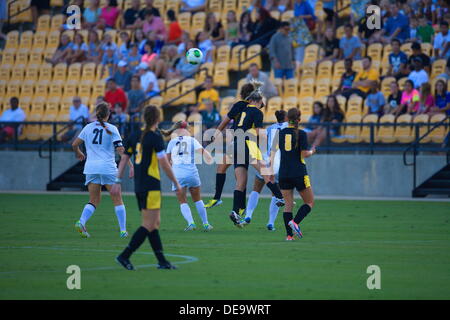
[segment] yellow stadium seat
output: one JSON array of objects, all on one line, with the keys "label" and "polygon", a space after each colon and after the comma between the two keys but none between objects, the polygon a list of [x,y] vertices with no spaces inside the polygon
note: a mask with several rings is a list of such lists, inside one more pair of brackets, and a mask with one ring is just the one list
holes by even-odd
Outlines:
[{"label": "yellow stadium seat", "polygon": [[239,100],[232,96],[227,96],[220,100],[220,109],[219,111],[221,116],[224,117],[228,112],[233,104]]},{"label": "yellow stadium seat", "polygon": [[340,80],[342,75],[345,71],[344,60],[340,60],[335,63],[333,69],[333,79],[337,79]]},{"label": "yellow stadium seat", "polygon": [[18,97],[20,96],[20,92],[21,84],[19,81],[11,81],[7,84],[6,91],[6,96],[8,100],[13,97]]},{"label": "yellow stadium seat", "polygon": [[[69,80],[64,86],[63,89],[63,96],[65,97],[69,97],[73,98],[73,97],[78,95],[79,94],[78,90],[79,86],[80,86],[78,81]],[[89,94],[88,96],[90,96]]]},{"label": "yellow stadium seat", "polygon": [[[374,141],[376,140],[377,127],[376,125],[378,121],[378,115],[374,114],[369,114],[371,115],[366,115],[363,119],[363,124],[368,124],[372,123],[375,124],[373,129]],[[370,135],[371,131],[370,126],[366,125],[368,126],[363,126],[360,133],[360,138],[362,142],[370,143]]]},{"label": "yellow stadium seat", "polygon": [[82,81],[95,81],[96,77],[96,64],[92,62],[93,63],[87,63],[83,65],[82,73],[81,78]]},{"label": "yellow stadium seat", "polygon": [[198,32],[203,31],[205,23],[206,17],[206,13],[204,12],[196,12],[192,17],[191,31],[192,35],[191,36],[195,38]]},{"label": "yellow stadium seat", "polygon": [[309,78],[314,79],[315,79],[316,75],[316,66],[317,66],[316,62],[311,62],[304,64],[302,69],[302,73],[301,80]]},{"label": "yellow stadium seat", "polygon": [[[353,125],[347,125],[345,128],[345,140],[351,143],[358,143],[361,141],[360,134],[361,130],[361,126]],[[349,123],[361,123],[361,115],[356,115],[346,116],[346,122]]]},{"label": "yellow stadium seat", "polygon": [[216,60],[214,61],[226,62],[230,62],[231,48],[231,46],[227,45],[221,45],[216,51]]},{"label": "yellow stadium seat", "polygon": [[4,97],[6,93],[6,89],[7,83],[5,80],[0,80],[0,97],[2,98]]},{"label": "yellow stadium seat", "polygon": [[54,68],[53,82],[65,82],[67,77],[67,64],[65,63],[58,63]]},{"label": "yellow stadium seat", "polygon": [[246,51],[246,59],[249,59],[242,65],[241,69],[246,69],[251,65],[249,64],[256,63],[260,69],[261,67],[262,69],[262,62],[260,53],[262,49],[261,45],[257,44],[248,47]]},{"label": "yellow stadium seat", "polygon": [[79,81],[81,76],[81,63],[73,63],[69,65],[68,70],[68,80],[71,81]]},{"label": "yellow stadium seat", "polygon": [[397,118],[394,136],[397,142],[404,143],[411,143],[414,139],[411,126],[412,119],[411,115],[407,114],[403,114]]},{"label": "yellow stadium seat", "polygon": [[62,97],[63,89],[63,84],[60,82],[51,82],[49,86],[49,98],[59,97],[60,98]]},{"label": "yellow stadium seat", "polygon": [[37,22],[37,31],[39,32],[41,31],[46,32],[50,31],[50,25],[51,17],[49,14],[39,15]]},{"label": "yellow stadium seat", "polygon": [[87,80],[83,79],[78,85],[78,93],[80,96],[91,97],[91,92],[92,84],[93,80]]},{"label": "yellow stadium seat", "polygon": [[342,25],[340,26],[336,29],[336,36],[338,39],[342,39],[340,38],[344,37],[345,33],[344,26]]},{"label": "yellow stadium seat", "polygon": [[[213,76],[214,72],[214,64],[212,62],[206,63],[205,63],[201,65],[200,70],[203,70],[198,72],[196,76],[196,81],[197,85],[203,84],[205,80],[207,75],[212,76]],[[201,69],[206,69],[204,70]]]},{"label": "yellow stadium seat", "polygon": [[152,97],[149,101],[147,105],[153,105],[159,108],[163,105],[163,97],[159,96],[155,96],[157,97]]},{"label": "yellow stadium seat", "polygon": [[166,86],[166,80],[164,79],[159,79],[157,80],[158,82],[158,86],[160,90],[160,91],[165,90]]},{"label": "yellow stadium seat", "polygon": [[[46,109],[41,121],[51,122],[55,122],[57,119],[59,108],[59,104],[57,103],[48,102],[46,105]],[[55,132],[56,134],[56,129],[57,128],[52,125],[41,125],[41,127],[39,133],[40,139],[44,140],[49,139]]]},{"label": "yellow stadium seat", "polygon": [[308,97],[307,97],[299,99],[299,108],[301,113],[302,119],[303,122],[306,117],[308,117],[308,118],[313,115],[313,106],[314,100],[312,96]]},{"label": "yellow stadium seat", "polygon": [[358,60],[353,62],[353,70],[357,72],[358,73],[362,71],[363,69],[362,64],[362,60]]},{"label": "yellow stadium seat", "polygon": [[265,109],[265,116],[267,116],[275,113],[275,111],[280,110],[282,109],[282,105],[283,99],[280,97],[277,96],[275,97],[270,98]]},{"label": "yellow stadium seat", "polygon": [[60,36],[60,32],[57,30],[53,30],[55,31],[51,31],[48,35],[47,42],[47,49],[50,48],[55,48],[55,49],[59,46]]},{"label": "yellow stadium seat", "polygon": [[347,104],[346,117],[349,117],[353,115],[357,115],[361,116],[362,110],[363,99],[359,96],[355,95],[353,95],[348,99]]},{"label": "yellow stadium seat", "polygon": [[92,88],[92,96],[93,98],[97,98],[99,96],[103,96],[105,95],[105,91],[106,83],[103,81],[99,81],[95,82]]},{"label": "yellow stadium seat", "polygon": [[191,90],[194,90],[181,97],[180,98],[176,103],[177,104],[196,104],[197,100],[196,99],[196,94],[194,89],[196,85],[196,83],[194,79],[187,79],[181,83],[181,94],[183,94]]},{"label": "yellow stadium seat", "polygon": [[9,33],[8,31],[6,42],[5,49],[12,48],[17,49],[19,46],[19,32],[17,31],[10,31]]},{"label": "yellow stadium seat", "polygon": [[[44,108],[45,104],[44,100],[40,99],[32,101],[30,114],[27,117],[27,121],[33,122],[34,121],[41,121],[44,114]],[[26,138],[29,140],[39,140],[40,138],[39,132],[40,130],[40,125],[26,125]]]},{"label": "yellow stadium seat", "polygon": [[36,51],[38,49],[33,49],[30,53],[29,58],[29,62],[28,60],[29,66],[32,65],[39,66],[42,64],[43,60],[42,52]]},{"label": "yellow stadium seat", "polygon": [[46,64],[42,64],[39,69],[39,81],[46,81],[48,82],[52,80],[52,76],[53,70],[52,65],[48,63],[44,63]]},{"label": "yellow stadium seat", "polygon": [[2,65],[0,68],[0,81],[5,81],[5,82],[9,81],[11,74],[11,67],[6,65]]},{"label": "yellow stadium seat", "polygon": [[18,50],[16,54],[15,67],[19,66],[17,65],[21,65],[24,67],[28,65],[28,59],[30,51],[31,50],[27,49],[22,48]]},{"label": "yellow stadium seat", "polygon": [[25,67],[24,69],[23,65],[18,65],[20,66],[15,66],[12,70],[11,74],[10,81],[23,81],[24,79],[25,71]]},{"label": "yellow stadium seat", "polygon": [[176,98],[180,95],[180,84],[178,84],[176,83],[180,80],[174,79],[167,81],[167,85],[166,89],[168,90],[164,93],[163,92],[164,103],[166,103]]},{"label": "yellow stadium seat", "polygon": [[[418,130],[418,135],[416,138],[416,129],[414,126],[412,134],[414,138],[415,139],[420,137],[425,134],[428,130],[428,124],[430,119],[429,115],[425,114],[421,114],[414,117],[413,122],[415,124],[427,124],[425,125],[421,125]],[[422,141],[421,139],[421,143],[426,143],[431,141],[431,138],[428,134]]]},{"label": "yellow stadium seat", "polygon": [[172,117],[172,122],[186,121],[187,117],[185,113],[181,112],[177,113]]},{"label": "yellow stadium seat", "polygon": [[297,97],[299,94],[299,84],[297,79],[293,78],[293,79],[284,80],[283,83],[283,95],[282,95],[284,99],[290,97]]},{"label": "yellow stadium seat", "polygon": [[400,90],[404,90],[404,87],[405,83],[408,79],[408,77],[404,77],[400,79],[397,82]]},{"label": "yellow stadium seat", "polygon": [[237,71],[239,71],[239,61],[243,61],[245,59],[246,55],[246,50],[244,45],[237,45],[231,49],[231,55],[230,66],[230,70]]},{"label": "yellow stadium seat", "polygon": [[433,52],[433,47],[431,43],[421,43],[421,48],[423,53],[426,54],[426,55],[431,57],[433,53],[432,50]]},{"label": "yellow stadium seat", "polygon": [[315,98],[318,99],[328,96],[331,92],[330,89],[331,84],[329,79],[324,78],[317,81],[316,80],[316,85]]},{"label": "yellow stadium seat", "polygon": [[287,97],[283,99],[283,110],[285,110],[287,111],[292,108],[299,108],[299,102],[297,96],[290,96],[292,97]]},{"label": "yellow stadium seat", "polygon": [[306,64],[311,62],[315,62],[318,60],[319,50],[319,46],[316,44],[309,44],[305,49],[303,64]]},{"label": "yellow stadium seat", "polygon": [[341,109],[345,112],[347,108],[347,101],[346,97],[345,97],[341,95],[337,95],[336,98]]},{"label": "yellow stadium seat", "polygon": [[191,16],[192,16],[191,12],[182,12],[184,13],[180,13],[177,18],[180,25],[181,29],[187,32],[189,32],[191,28]]},{"label": "yellow stadium seat", "polygon": [[[440,126],[435,128],[429,135],[431,139],[432,142],[441,144],[448,133],[449,131],[448,122],[446,122],[447,126]],[[436,114],[431,117],[430,122],[430,127],[433,127],[436,123],[440,122],[446,118],[446,114]]]},{"label": "yellow stadium seat", "polygon": [[209,11],[214,12],[222,12],[222,0],[209,0],[208,3],[208,5]]},{"label": "yellow stadium seat", "polygon": [[281,21],[285,21],[290,22],[290,21],[294,16],[294,11],[292,10],[288,10],[284,12],[283,12],[281,16]]},{"label": "yellow stadium seat", "polygon": [[187,119],[186,121],[191,123],[192,122],[200,122],[202,121],[202,117],[200,113],[191,113]]},{"label": "yellow stadium seat", "polygon": [[270,10],[271,17],[277,20],[280,20],[281,18],[281,12],[277,10],[272,10],[271,12]]},{"label": "yellow stadium seat", "polygon": [[21,84],[21,96],[28,96],[33,97],[34,95],[34,91],[35,81],[37,80],[27,79]]},{"label": "yellow stadium seat", "polygon": [[401,45],[400,50],[404,52],[407,56],[410,56],[412,53],[412,47],[411,49],[412,43],[410,42],[408,43],[404,43],[406,44]]},{"label": "yellow stadium seat", "polygon": [[26,31],[21,34],[19,48],[24,49],[31,50],[33,43],[34,33],[31,31]]},{"label": "yellow stadium seat", "polygon": [[333,73],[332,68],[333,70],[333,65],[332,61],[324,61],[320,63],[317,68],[317,77],[318,79],[325,78],[329,79]]},{"label": "yellow stadium seat", "polygon": [[213,80],[215,84],[213,85],[226,87],[229,86],[229,77],[228,73],[229,65],[227,62],[220,62],[215,64]]},{"label": "yellow stadium seat", "polygon": [[385,77],[381,82],[381,91],[386,98],[387,98],[390,93],[390,86],[392,82],[396,82],[396,79],[393,77]]},{"label": "yellow stadium seat", "polygon": [[444,59],[439,59],[435,61],[434,61],[432,65],[431,76],[431,78],[433,78],[443,73],[445,73],[446,63],[447,61]]},{"label": "yellow stadium seat", "polygon": [[66,17],[66,15],[62,14],[56,14],[58,15],[54,15],[51,19],[50,26],[50,30],[52,31],[59,30],[61,26],[65,23]]},{"label": "yellow stadium seat", "polygon": [[312,79],[302,79],[302,80],[300,83],[300,92],[299,96],[300,98],[309,97],[314,97],[314,80]]},{"label": "yellow stadium seat", "polygon": [[367,55],[371,57],[373,62],[375,59],[376,61],[380,61],[382,60],[383,46],[381,43],[372,43],[374,44],[370,44],[367,48]]},{"label": "yellow stadium seat", "polygon": [[3,52],[2,57],[2,65],[14,65],[15,63],[15,53],[11,52]]},{"label": "yellow stadium seat", "polygon": [[236,11],[237,7],[237,1],[235,0],[222,0],[223,6],[222,12],[227,12],[231,10],[234,11]]},{"label": "yellow stadium seat", "polygon": [[48,93],[49,82],[44,80],[39,80],[35,85],[35,93],[34,97],[36,98],[40,98],[42,97],[45,101],[46,97],[47,99]]}]

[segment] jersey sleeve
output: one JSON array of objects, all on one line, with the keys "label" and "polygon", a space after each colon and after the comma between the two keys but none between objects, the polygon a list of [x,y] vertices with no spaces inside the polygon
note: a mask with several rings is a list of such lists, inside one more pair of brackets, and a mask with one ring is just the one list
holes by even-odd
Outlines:
[{"label": "jersey sleeve", "polygon": [[157,133],[153,142],[156,153],[160,153],[161,151],[165,151],[165,146],[164,141],[161,135],[162,134]]},{"label": "jersey sleeve", "polygon": [[112,138],[113,144],[115,148],[122,147],[123,147],[122,138],[116,126],[111,126],[112,136]]},{"label": "jersey sleeve", "polygon": [[84,141],[88,140],[87,139],[87,134],[86,125],[82,130],[78,136],[78,138]]},{"label": "jersey sleeve", "polygon": [[129,155],[127,156],[132,156],[134,153],[136,148],[137,140],[137,134],[133,134],[127,138],[125,142],[125,154]]},{"label": "jersey sleeve", "polygon": [[174,140],[171,140],[168,144],[166,151],[167,154],[171,153],[174,146]]},{"label": "jersey sleeve", "polygon": [[259,109],[257,113],[255,116],[254,124],[255,128],[262,128],[263,126],[263,117],[264,117],[262,112]]},{"label": "jersey sleeve", "polygon": [[307,150],[309,149],[308,144],[307,136],[305,131],[301,130],[299,130],[299,143],[300,151]]},{"label": "jersey sleeve", "polygon": [[232,106],[232,107],[230,111],[228,112],[227,117],[231,119],[235,119],[238,114],[242,111],[242,105],[240,101],[236,103]]}]

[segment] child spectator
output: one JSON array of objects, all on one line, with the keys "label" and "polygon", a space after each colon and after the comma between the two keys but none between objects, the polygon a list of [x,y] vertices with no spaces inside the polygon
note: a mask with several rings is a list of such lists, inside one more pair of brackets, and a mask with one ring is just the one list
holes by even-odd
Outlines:
[{"label": "child spectator", "polygon": [[204,109],[200,111],[202,118],[203,125],[208,129],[209,129],[216,126],[220,123],[221,119],[220,115],[216,109],[214,103],[211,99],[207,99],[207,98],[202,100],[202,104],[204,107]]},{"label": "child spectator", "polygon": [[414,84],[411,80],[407,80],[404,85],[404,90],[402,93],[401,103],[398,107],[394,112],[394,114],[396,117],[402,114],[406,113],[410,113],[410,112],[418,107],[420,99],[420,95],[418,91],[414,88]]},{"label": "child spectator", "polygon": [[210,100],[217,105],[218,105],[219,101],[219,94],[217,90],[213,88],[213,79],[210,75],[205,78],[204,86],[204,90],[201,91],[199,95],[198,100],[199,105],[198,110],[201,111],[206,109],[206,105],[202,103],[205,99]]},{"label": "child spectator", "polygon": [[430,109],[429,113],[433,115],[436,114],[443,113],[447,113],[445,114],[450,115],[450,94],[447,90],[447,85],[444,80],[438,79],[435,85],[435,106],[431,108]]},{"label": "child spectator", "polygon": [[442,21],[440,24],[440,33],[437,34],[434,38],[434,54],[436,59],[447,58],[450,56],[450,40],[449,25],[447,21]]},{"label": "child spectator", "polygon": [[174,10],[170,9],[167,12],[167,16],[170,22],[169,27],[168,35],[167,38],[166,43],[171,44],[177,44],[177,45],[181,42],[183,30],[181,28],[176,18]]},{"label": "child spectator", "polygon": [[133,74],[136,72],[136,67],[140,64],[142,57],[139,53],[138,50],[137,45],[131,42],[128,54],[126,60],[130,70]]},{"label": "child spectator", "polygon": [[107,33],[105,33],[103,37],[102,45],[101,49],[105,52],[110,49],[114,51],[114,52],[117,51],[117,46],[113,41],[111,34]]},{"label": "child spectator", "polygon": [[385,107],[384,112],[386,114],[393,114],[397,108],[401,105],[402,91],[399,90],[398,82],[394,81],[393,80],[390,84],[390,95],[388,96],[387,103]]},{"label": "child spectator", "polygon": [[344,62],[345,72],[342,74],[340,83],[338,88],[336,92],[336,94],[342,94],[347,91],[352,89],[352,86],[357,74],[352,68],[353,64],[353,60],[351,58],[347,58]]},{"label": "child spectator", "polygon": [[353,29],[352,25],[348,24],[344,27],[345,36],[340,39],[340,43],[339,46],[341,50],[342,54],[342,58],[346,59],[349,58],[354,60],[358,60],[361,59],[361,43],[358,37],[357,36],[353,36]]},{"label": "child spectator", "polygon": [[57,48],[57,49],[53,55],[49,60],[47,57],[46,61],[54,65],[59,63],[66,62],[67,62],[67,58],[70,57],[71,49],[72,44],[68,35],[66,34],[62,34],[60,38],[60,42]]},{"label": "child spectator", "polygon": [[131,40],[129,35],[128,32],[124,31],[120,32],[120,38],[122,42],[118,49],[118,53],[119,59],[125,60],[127,58],[128,52],[129,47],[131,43]]},{"label": "child spectator", "polygon": [[84,41],[83,36],[79,33],[74,34],[74,39],[70,47],[70,51],[67,57],[67,60],[68,64],[79,62],[83,62],[86,61],[87,57],[88,48],[85,42]]},{"label": "child spectator", "polygon": [[87,55],[87,61],[89,62],[93,62],[97,64],[100,63],[103,56],[103,53],[99,39],[98,34],[96,31],[91,30],[88,34]]},{"label": "child spectator", "polygon": [[410,19],[410,29],[408,39],[405,41],[410,42],[418,41],[418,22],[417,18],[414,17]]},{"label": "child spectator", "polygon": [[420,100],[418,106],[414,109],[412,110],[413,114],[418,115],[418,114],[429,113],[431,108],[435,105],[434,97],[433,96],[431,92],[431,86],[428,82],[421,84],[420,93]]},{"label": "child spectator", "polygon": [[398,39],[394,39],[391,41],[392,51],[389,55],[389,61],[390,67],[389,65],[388,75],[393,76],[398,80],[403,77],[408,75],[409,71],[406,66],[407,66],[407,60],[408,60],[407,56],[404,52],[400,51],[400,42]]},{"label": "child spectator", "polygon": [[371,83],[371,87],[369,93],[366,98],[365,101],[365,105],[368,109],[367,115],[372,114],[377,114],[378,116],[382,116],[384,111],[385,99],[383,95],[379,90],[378,83],[375,81]]},{"label": "child spectator", "polygon": [[228,45],[232,45],[232,43],[237,43],[239,40],[239,23],[238,23],[235,11],[231,10],[230,9],[227,13],[226,19],[227,21],[227,25],[225,33],[225,40]]}]

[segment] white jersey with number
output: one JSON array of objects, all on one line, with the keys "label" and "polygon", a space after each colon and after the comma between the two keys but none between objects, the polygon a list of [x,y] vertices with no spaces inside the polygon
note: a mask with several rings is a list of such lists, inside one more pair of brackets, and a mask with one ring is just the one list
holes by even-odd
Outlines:
[{"label": "white jersey with number", "polygon": [[117,174],[117,166],[115,160],[115,148],[118,146],[122,146],[122,139],[116,126],[105,122],[105,125],[111,133],[109,135],[97,120],[85,126],[82,130],[78,137],[79,138],[84,141],[86,149],[87,155],[86,161],[84,169],[84,174]]},{"label": "white jersey with number", "polygon": [[[274,143],[274,139],[279,137],[279,133],[280,131],[288,126],[288,122],[285,122],[281,123],[277,123],[273,124],[267,128],[267,139],[268,143],[267,154],[267,158],[270,158],[271,148],[273,147]],[[279,168],[280,162],[280,153],[279,149],[277,149],[274,158],[274,172],[277,173]]]},{"label": "white jersey with number", "polygon": [[166,153],[171,154],[172,165],[175,176],[178,177],[186,175],[192,175],[198,173],[195,160],[200,154],[196,155],[195,151],[203,148],[199,142],[195,138],[188,136],[179,136],[169,141],[167,148]]}]

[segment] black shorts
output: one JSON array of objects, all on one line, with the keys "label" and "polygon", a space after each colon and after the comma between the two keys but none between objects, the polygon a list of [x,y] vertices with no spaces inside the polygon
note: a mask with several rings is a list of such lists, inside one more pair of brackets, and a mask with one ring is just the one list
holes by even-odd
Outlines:
[{"label": "black shorts", "polygon": [[138,205],[138,207],[140,211],[144,209],[152,210],[153,209],[160,209],[161,207],[161,191],[159,190],[151,190],[153,191],[137,192],[135,194],[137,199]]},{"label": "black shorts", "polygon": [[234,144],[234,153],[233,158],[234,164],[234,168],[244,167],[248,170],[249,165],[252,163],[257,163],[255,162],[263,160],[262,154],[257,144],[254,141],[248,140],[245,143],[244,150],[237,150],[238,146],[236,142]]},{"label": "black shorts", "polygon": [[310,180],[308,175],[306,175],[302,177],[284,178],[279,178],[279,185],[281,190],[288,190],[297,189],[297,191],[301,191],[307,188],[311,187]]}]

